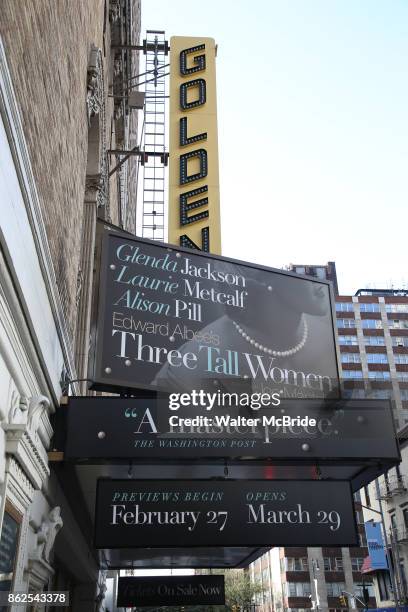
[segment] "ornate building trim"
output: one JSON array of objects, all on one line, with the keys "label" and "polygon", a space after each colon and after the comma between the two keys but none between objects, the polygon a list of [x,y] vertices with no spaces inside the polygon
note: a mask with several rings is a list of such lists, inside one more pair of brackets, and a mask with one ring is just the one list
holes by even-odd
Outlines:
[{"label": "ornate building trim", "polygon": [[16,459],[35,488],[39,490],[46,481],[50,473],[48,465],[46,452],[43,447],[34,440],[32,436],[27,430],[25,424],[4,424],[3,428],[6,434],[6,453],[10,454]]},{"label": "ornate building trim", "polygon": [[[93,45],[91,49],[87,75],[87,104],[89,125],[91,125],[92,116],[99,115],[99,183],[97,186],[97,194],[96,198],[98,208],[104,209],[104,218],[110,222],[109,201],[109,182],[107,156],[106,133],[106,123],[105,88],[104,80],[103,59],[101,50]],[[93,189],[95,184],[95,176],[91,176],[87,175],[86,180],[87,184],[86,187],[87,191],[90,182]]]},{"label": "ornate building trim", "polygon": [[38,530],[31,539],[31,545],[28,551],[26,568],[28,588],[35,591],[42,591],[45,585],[54,573],[54,571],[50,564],[51,560],[51,552],[54,545],[55,539],[63,524],[60,514],[60,507],[56,506],[50,510],[48,514],[43,520]]},{"label": "ornate building trim", "polygon": [[35,488],[25,472],[14,457],[8,456],[6,463],[7,485],[7,496],[13,504],[15,504],[19,512],[23,515],[25,514],[34,497]]},{"label": "ornate building trim", "polygon": [[20,412],[14,411],[14,415],[18,418],[8,423],[3,424],[6,440],[5,450],[7,454],[12,455],[23,469],[35,488],[40,489],[49,476],[48,458],[46,452],[50,442],[52,432],[48,417],[50,402],[46,396],[39,395],[33,397],[28,400],[23,397],[19,399]]}]

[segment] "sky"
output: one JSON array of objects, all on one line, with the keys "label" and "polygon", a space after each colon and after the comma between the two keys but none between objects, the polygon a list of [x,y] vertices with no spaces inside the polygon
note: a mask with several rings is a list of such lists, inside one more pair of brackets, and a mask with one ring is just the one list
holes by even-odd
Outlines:
[{"label": "sky", "polygon": [[147,28],[165,30],[168,40],[173,35],[214,37],[218,45],[217,70],[218,126],[223,255],[278,268],[291,264],[324,264],[328,261],[336,261],[340,293],[351,294],[361,287],[408,288],[408,0],[204,0],[195,3],[179,0],[142,0],[142,39]]}]

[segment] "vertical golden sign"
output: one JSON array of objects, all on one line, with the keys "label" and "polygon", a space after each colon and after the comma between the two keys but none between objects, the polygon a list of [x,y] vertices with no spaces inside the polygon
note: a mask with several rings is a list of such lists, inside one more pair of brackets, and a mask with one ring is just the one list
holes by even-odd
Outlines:
[{"label": "vertical golden sign", "polygon": [[211,38],[172,37],[170,41],[170,128],[169,207],[168,241],[173,244],[201,250],[217,254],[221,254],[221,243],[217,122],[215,58],[216,52],[215,40]]}]

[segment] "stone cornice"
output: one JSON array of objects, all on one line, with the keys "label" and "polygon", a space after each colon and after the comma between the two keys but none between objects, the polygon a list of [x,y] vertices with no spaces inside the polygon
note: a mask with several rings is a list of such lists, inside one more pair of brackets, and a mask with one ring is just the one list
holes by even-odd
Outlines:
[{"label": "stone cornice", "polygon": [[9,456],[6,461],[6,472],[9,478],[8,486],[10,495],[12,493],[13,502],[18,502],[17,507],[23,514],[33,500],[35,488],[23,469],[15,459],[14,457]]},{"label": "stone cornice", "polygon": [[35,441],[32,436],[27,430],[26,425],[22,424],[4,424],[3,426],[6,436],[6,453],[13,455],[23,469],[35,488],[36,489],[41,489],[43,484],[50,474],[46,452],[39,440]]}]

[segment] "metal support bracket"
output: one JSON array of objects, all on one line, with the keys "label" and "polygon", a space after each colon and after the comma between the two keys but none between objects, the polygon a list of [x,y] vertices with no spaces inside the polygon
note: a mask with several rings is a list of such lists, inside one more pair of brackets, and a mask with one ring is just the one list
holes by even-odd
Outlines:
[{"label": "metal support bracket", "polygon": [[109,178],[132,156],[139,156],[141,159],[141,165],[143,166],[149,157],[159,157],[161,162],[164,166],[168,165],[169,152],[163,152],[165,153],[154,151],[142,151],[137,145],[133,149],[129,150],[115,149],[111,149],[106,152],[110,155],[125,155],[118,163],[109,173]]},{"label": "metal support bracket", "polygon": [[143,45],[111,45],[111,49],[125,49],[133,51],[143,51],[144,55],[148,51],[152,51],[156,50],[160,52],[164,52],[167,56],[170,50],[170,47],[167,41],[163,42],[165,43],[156,45],[152,43],[147,43],[146,40],[143,40]]}]

